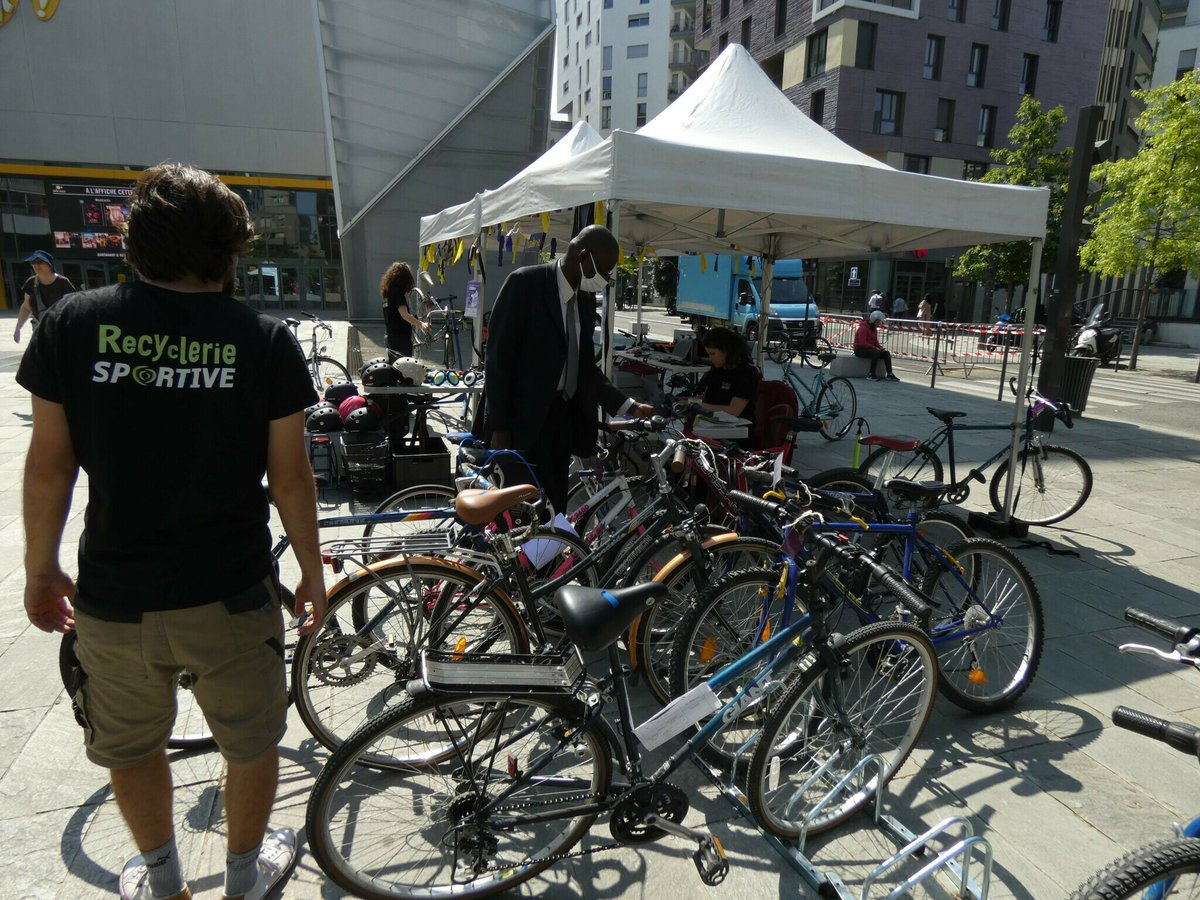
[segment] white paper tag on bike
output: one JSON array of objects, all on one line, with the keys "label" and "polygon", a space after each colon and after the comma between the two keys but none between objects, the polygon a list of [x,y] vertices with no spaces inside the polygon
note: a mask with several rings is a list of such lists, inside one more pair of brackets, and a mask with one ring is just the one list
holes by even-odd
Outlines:
[{"label": "white paper tag on bike", "polygon": [[[558,554],[566,549],[565,543],[551,539],[534,539],[527,542],[522,549],[534,567],[539,569],[551,562]],[[552,524],[555,530],[565,531],[573,536],[578,537],[572,524],[563,514],[559,513],[555,517]]]},{"label": "white paper tag on bike", "polygon": [[635,736],[647,750],[653,750],[668,740],[722,707],[722,704],[707,683],[702,683],[670,703],[662,710],[634,729]]},{"label": "white paper tag on bike", "polygon": [[778,487],[782,480],[783,454],[781,453],[776,457],[772,475],[772,487],[774,488]]}]

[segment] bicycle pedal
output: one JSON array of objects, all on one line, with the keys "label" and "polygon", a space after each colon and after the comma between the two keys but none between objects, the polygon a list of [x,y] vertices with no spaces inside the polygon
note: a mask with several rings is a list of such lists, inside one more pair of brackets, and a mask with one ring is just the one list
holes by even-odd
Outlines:
[{"label": "bicycle pedal", "polygon": [[719,840],[714,835],[708,834],[700,844],[692,857],[702,882],[709,886],[715,886],[724,881],[729,871],[729,864],[727,856]]},{"label": "bicycle pedal", "polygon": [[986,480],[983,474],[977,468],[969,473],[968,477],[980,483],[985,483]]}]

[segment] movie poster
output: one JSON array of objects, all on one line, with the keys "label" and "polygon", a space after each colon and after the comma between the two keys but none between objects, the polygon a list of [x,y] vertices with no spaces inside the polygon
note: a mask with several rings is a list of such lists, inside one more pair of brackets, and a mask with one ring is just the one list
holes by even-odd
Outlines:
[{"label": "movie poster", "polygon": [[121,228],[128,215],[128,199],[132,189],[131,185],[89,185],[52,182],[48,207],[56,254],[61,258],[81,259],[124,258],[125,244]]}]

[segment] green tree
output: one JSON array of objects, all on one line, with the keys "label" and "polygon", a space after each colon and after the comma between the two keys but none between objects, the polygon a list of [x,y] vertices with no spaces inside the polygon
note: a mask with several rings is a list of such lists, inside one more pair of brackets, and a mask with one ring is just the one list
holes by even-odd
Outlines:
[{"label": "green tree", "polygon": [[[1027,95],[1021,102],[1014,123],[1008,134],[1008,147],[993,149],[991,156],[996,165],[979,180],[988,183],[1048,187],[1051,193],[1042,258],[1042,268],[1053,267],[1056,257],[1069,173],[1071,148],[1055,150],[1067,117],[1061,105],[1044,112],[1039,101]],[[1016,286],[1028,282],[1032,248],[1031,241],[1013,241],[1003,243],[975,245],[962,254],[955,268],[955,275],[964,279],[1004,285],[1007,290],[1006,311],[1011,312],[1011,304]]]},{"label": "green tree", "polygon": [[1175,83],[1149,91],[1133,92],[1146,106],[1135,125],[1143,137],[1141,149],[1134,157],[1103,163],[1093,168],[1092,178],[1103,185],[1099,199],[1090,210],[1094,228],[1081,250],[1082,266],[1106,276],[1127,275],[1144,266],[1147,270],[1137,308],[1137,323],[1128,367],[1135,369],[1152,282],[1158,273],[1179,269],[1200,270],[1200,71],[1193,70]]}]

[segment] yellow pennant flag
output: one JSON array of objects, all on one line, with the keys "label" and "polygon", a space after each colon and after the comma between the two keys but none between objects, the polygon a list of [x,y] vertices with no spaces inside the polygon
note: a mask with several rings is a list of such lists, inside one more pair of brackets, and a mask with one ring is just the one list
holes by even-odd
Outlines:
[{"label": "yellow pennant flag", "polygon": [[452,265],[458,262],[462,256],[464,249],[464,238],[459,238],[456,244],[455,251],[452,260]]},{"label": "yellow pennant flag", "polygon": [[594,215],[594,222],[598,225],[605,225],[605,202],[601,200],[595,202]]},{"label": "yellow pennant flag", "polygon": [[618,244],[618,258],[617,262],[619,267],[625,260],[626,256],[623,245]]},{"label": "yellow pennant flag", "polygon": [[512,235],[511,240],[512,244],[511,261],[514,265],[515,264],[519,247],[523,237],[520,233]]},{"label": "yellow pennant flag", "polygon": [[708,266],[707,265],[706,255],[702,253],[700,255],[700,270],[702,273],[707,271]]},{"label": "yellow pennant flag", "polygon": [[736,255],[733,259],[733,274],[740,274],[740,257]]},{"label": "yellow pennant flag", "polygon": [[549,212],[543,212],[540,217],[541,221],[542,232],[548,234],[550,226],[550,216]]},{"label": "yellow pennant flag", "polygon": [[646,245],[645,250],[646,254],[652,256],[657,257],[657,253],[655,249],[650,245]]},{"label": "yellow pennant flag", "polygon": [[756,276],[756,271],[755,258],[750,256],[749,261],[749,266],[751,278]]}]

